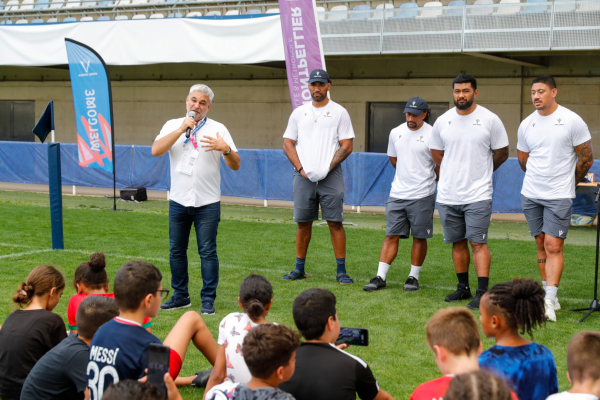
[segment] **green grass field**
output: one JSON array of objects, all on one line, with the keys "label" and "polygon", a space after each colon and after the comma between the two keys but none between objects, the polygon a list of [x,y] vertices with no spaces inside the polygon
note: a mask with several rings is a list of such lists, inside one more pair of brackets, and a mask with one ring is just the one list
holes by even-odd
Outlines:
[{"label": "green grass field", "polygon": [[[390,271],[387,290],[373,293],[365,293],[362,288],[376,272],[381,243],[384,237],[385,216],[372,214],[346,214],[346,220],[359,225],[347,228],[347,270],[355,280],[355,285],[341,286],[335,282],[335,264],[328,228],[315,225],[306,265],[309,279],[297,282],[282,282],[281,276],[293,269],[295,258],[295,225],[292,221],[292,210],[223,205],[218,244],[221,272],[215,316],[205,316],[205,321],[216,339],[218,322],[226,315],[238,310],[237,299],[239,284],[250,272],[267,276],[274,286],[274,302],[268,320],[293,326],[291,307],[295,296],[307,288],[320,287],[334,291],[338,300],[338,312],[342,326],[364,327],[370,329],[370,346],[365,348],[351,347],[349,351],[369,363],[381,387],[397,399],[407,398],[418,384],[440,376],[425,340],[424,325],[436,310],[449,306],[442,298],[455,289],[456,279],[451,259],[451,246],[443,244],[439,220],[435,221],[435,236],[429,243],[429,252],[421,274],[421,290],[412,294],[401,290],[410,267],[410,241],[402,241],[398,256]],[[105,251],[108,264],[107,270],[111,279],[122,264],[134,258],[153,262],[164,274],[163,287],[170,288],[168,256],[168,203],[163,201],[149,201],[142,204],[119,203],[117,207],[130,209],[134,212],[112,212],[112,199],[64,196],[65,251],[51,251],[48,194],[0,192],[0,294],[0,322],[17,307],[10,301],[13,293],[32,268],[41,264],[50,264],[59,268],[70,283],[74,269],[96,251]],[[566,345],[573,334],[583,329],[598,330],[600,315],[596,313],[582,324],[575,323],[584,314],[565,311],[569,307],[588,307],[593,293],[594,228],[572,228],[565,246],[565,271],[559,294],[562,310],[557,312],[558,321],[535,333],[535,341],[551,348],[556,359],[560,390],[569,389],[566,374]],[[508,280],[515,276],[538,278],[535,248],[525,224],[492,222],[489,247],[492,254],[491,284]],[[192,310],[200,312],[200,260],[192,237],[189,251]],[[183,311],[161,312],[154,321],[154,333],[163,340]],[[181,375],[189,375],[209,367],[208,363],[194,347],[188,351]],[[55,311],[66,319],[68,300],[75,290],[69,285]],[[181,388],[184,399],[201,399],[203,391],[191,388]],[[484,339],[484,350],[493,345],[493,340]],[[475,286],[476,276],[471,272],[471,283]]]}]

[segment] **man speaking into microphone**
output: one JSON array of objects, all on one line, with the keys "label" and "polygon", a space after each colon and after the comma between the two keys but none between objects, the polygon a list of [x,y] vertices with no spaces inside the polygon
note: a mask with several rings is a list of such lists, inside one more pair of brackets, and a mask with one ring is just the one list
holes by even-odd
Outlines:
[{"label": "man speaking into microphone", "polygon": [[195,228],[203,282],[201,293],[202,306],[201,313],[205,315],[215,314],[214,304],[219,275],[219,265],[216,243],[217,231],[220,218],[220,158],[223,157],[227,166],[233,170],[239,170],[241,160],[230,134],[223,124],[207,118],[214,96],[213,92],[207,85],[197,84],[192,86],[186,99],[187,117],[169,120],[163,127],[152,146],[152,155],[157,157],[169,152],[171,182],[169,208],[169,229],[171,284],[174,294],[160,309],[169,310],[191,307],[191,302],[188,289],[189,281],[187,251],[192,223]]}]

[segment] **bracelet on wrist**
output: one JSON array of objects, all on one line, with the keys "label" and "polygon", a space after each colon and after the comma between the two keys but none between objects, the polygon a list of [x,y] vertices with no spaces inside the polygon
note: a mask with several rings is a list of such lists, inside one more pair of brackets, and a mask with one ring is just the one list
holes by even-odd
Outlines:
[{"label": "bracelet on wrist", "polygon": [[228,156],[231,152],[232,150],[231,146],[229,146],[229,150],[225,153],[223,153],[224,156]]},{"label": "bracelet on wrist", "polygon": [[303,167],[302,167],[298,170],[298,174],[299,172],[300,174],[303,169]]}]

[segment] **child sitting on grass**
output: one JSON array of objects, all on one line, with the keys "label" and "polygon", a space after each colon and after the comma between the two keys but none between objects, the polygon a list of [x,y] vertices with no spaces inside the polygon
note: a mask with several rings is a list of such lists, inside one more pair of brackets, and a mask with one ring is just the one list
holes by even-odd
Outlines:
[{"label": "child sitting on grass", "polygon": [[514,399],[514,395],[509,389],[507,385],[501,378],[482,370],[480,370],[456,376],[452,379],[443,400],[509,400]]},{"label": "child sitting on grass", "polygon": [[598,400],[600,397],[600,332],[584,331],[575,335],[570,341],[567,348],[567,377],[572,386],[570,390],[551,395],[547,400]]},{"label": "child sitting on grass", "polygon": [[[161,288],[162,273],[153,265],[146,262],[134,260],[123,265],[117,272],[114,282],[115,299],[121,315],[101,326],[91,342],[87,376],[91,400],[99,400],[110,384],[129,379],[137,380],[143,376],[148,365],[148,346],[152,343],[163,344],[157,337],[142,328],[142,323],[146,317],[155,318],[159,310],[162,299],[167,297],[169,290]],[[198,313],[191,311],[181,316],[163,343],[171,349],[169,374],[174,379],[179,375],[190,341],[200,350],[210,363],[214,365],[217,349],[214,339]]]},{"label": "child sitting on grass", "polygon": [[292,395],[277,388],[280,384],[290,379],[295,370],[296,349],[300,346],[300,334],[282,325],[278,325],[265,323],[252,328],[244,338],[242,349],[246,365],[251,374],[251,380],[244,384],[233,382],[229,380],[210,389],[205,395],[205,400],[229,400],[233,398],[241,400],[295,400]]},{"label": "child sitting on grass", "polygon": [[[103,253],[95,253],[90,256],[90,260],[79,265],[75,272],[73,280],[73,287],[78,292],[69,299],[67,314],[69,328],[73,334],[77,334],[77,329],[76,316],[79,305],[84,299],[90,295],[94,295],[108,297],[114,299],[114,293],[109,293],[109,280],[106,271],[106,261]],[[152,323],[149,317],[143,321],[142,327],[151,333],[151,329]]]},{"label": "child sitting on grass", "polygon": [[0,397],[4,400],[19,400],[21,395],[22,387],[29,372],[41,357],[67,337],[66,327],[61,317],[51,311],[57,306],[65,286],[64,276],[52,266],[42,265],[33,269],[27,278],[26,282],[21,282],[19,288],[13,296],[13,301],[21,306],[26,305],[23,309],[16,310],[7,317],[0,331]]},{"label": "child sitting on grass", "polygon": [[219,346],[215,366],[206,385],[206,391],[210,390],[213,386],[221,383],[226,379],[234,383],[246,383],[251,379],[251,375],[244,361],[244,356],[241,349],[244,338],[251,329],[259,324],[267,322],[265,319],[272,305],[273,290],[271,284],[265,277],[253,274],[245,278],[241,285],[238,300],[238,304],[244,313],[232,313],[223,318],[219,326],[218,342]]},{"label": "child sitting on grass", "polygon": [[481,299],[480,316],[482,330],[485,336],[495,338],[495,345],[483,353],[479,358],[480,367],[489,371],[503,378],[515,391],[520,400],[544,400],[550,395],[558,391],[556,367],[552,352],[547,348],[522,337],[525,332],[533,339],[532,330],[544,324],[546,319],[544,302],[545,292],[540,284],[531,280],[515,278],[512,282],[499,283],[490,289]]},{"label": "child sitting on grass", "polygon": [[119,311],[115,301],[110,298],[99,296],[90,296],[82,301],[77,312],[77,319],[79,323],[79,335],[71,335],[44,355],[33,368],[25,381],[21,395],[21,400],[83,400],[88,393],[86,372],[89,356],[89,345],[100,326],[119,315]]},{"label": "child sitting on grass", "polygon": [[410,398],[412,400],[421,400],[442,399],[451,381],[455,375],[479,370],[478,356],[481,354],[482,348],[478,325],[476,319],[468,309],[461,307],[452,307],[437,311],[429,320],[425,327],[428,346],[433,352],[437,366],[444,376],[422,384],[416,388]]}]

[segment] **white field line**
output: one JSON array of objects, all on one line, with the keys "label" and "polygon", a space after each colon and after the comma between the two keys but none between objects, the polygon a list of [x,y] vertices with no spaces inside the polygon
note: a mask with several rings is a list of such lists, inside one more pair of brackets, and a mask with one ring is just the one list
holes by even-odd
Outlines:
[{"label": "white field line", "polygon": [[[242,270],[257,271],[268,273],[278,272],[286,274],[291,268],[282,267],[275,269],[258,268],[224,264],[221,263],[219,268]],[[149,257],[138,255],[128,255],[117,253],[110,253],[108,256],[122,258],[130,260],[138,260],[151,261],[165,263],[169,263],[169,258]],[[27,252],[15,253],[0,256],[0,259],[9,258],[15,258],[21,256],[55,251],[51,249],[40,249]],[[424,288],[429,288],[439,290],[446,290],[450,292],[457,289],[455,286],[446,286],[426,284],[419,285]],[[68,249],[56,251],[89,255],[95,252],[91,250]],[[0,243],[0,247],[36,248],[34,246],[6,243]],[[313,274],[307,271],[309,277],[328,278],[335,279],[334,274]],[[559,296],[559,300],[563,300],[571,302],[577,302],[586,301],[590,299],[572,298],[563,297]],[[404,281],[387,280],[386,282],[392,284],[403,284]],[[194,261],[189,261],[189,266],[201,266],[200,262]],[[361,285],[362,283],[356,280],[354,284]]]}]

